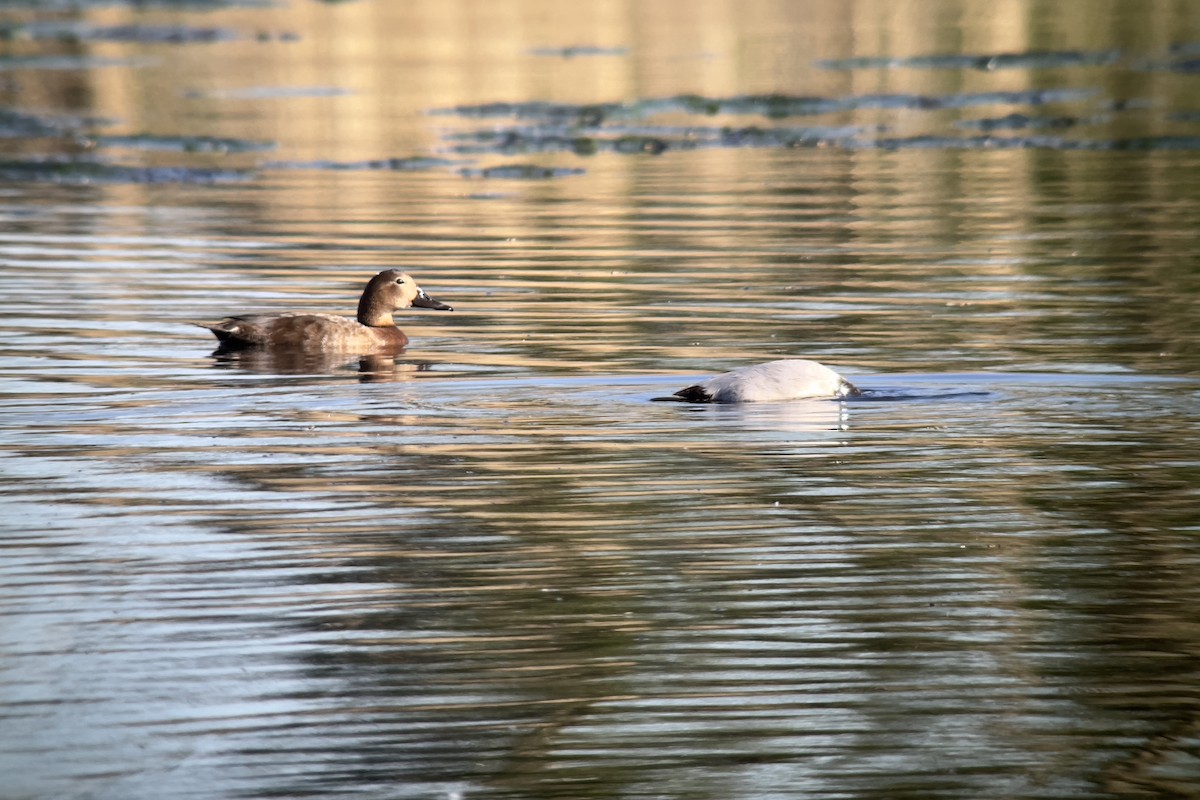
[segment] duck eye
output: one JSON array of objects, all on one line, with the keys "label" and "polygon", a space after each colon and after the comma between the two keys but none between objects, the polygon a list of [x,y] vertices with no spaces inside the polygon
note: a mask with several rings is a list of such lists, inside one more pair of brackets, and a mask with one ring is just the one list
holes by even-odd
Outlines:
[{"label": "duck eye", "polygon": [[394,282],[398,285],[403,285],[405,282],[403,278],[397,278]]}]

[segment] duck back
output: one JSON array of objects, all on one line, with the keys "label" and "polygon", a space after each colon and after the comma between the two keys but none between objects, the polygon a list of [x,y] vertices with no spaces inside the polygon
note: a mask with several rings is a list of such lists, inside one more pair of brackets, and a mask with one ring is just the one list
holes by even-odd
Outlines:
[{"label": "duck back", "polygon": [[739,368],[676,392],[674,397],[684,402],[707,403],[771,402],[810,398],[836,398],[862,394],[859,389],[833,370],[815,361],[795,359],[786,359]]},{"label": "duck back", "polygon": [[298,313],[287,313],[273,316],[257,315],[230,317],[211,325],[205,325],[218,339],[222,348],[228,350],[253,347],[346,352],[377,352],[387,350],[399,351],[407,345],[408,337],[396,327],[368,327],[348,317],[326,314]]}]

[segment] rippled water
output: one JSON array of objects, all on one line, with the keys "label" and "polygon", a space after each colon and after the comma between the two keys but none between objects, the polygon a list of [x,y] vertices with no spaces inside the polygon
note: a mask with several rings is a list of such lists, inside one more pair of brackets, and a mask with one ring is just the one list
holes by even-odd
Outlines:
[{"label": "rippled water", "polygon": [[[1200,796],[1200,269],[1200,168],[1195,95],[1200,5],[1077,2],[1023,4],[657,3],[294,4],[290,7],[100,6],[69,13],[0,3],[0,250],[0,772],[4,798],[279,797],[462,798],[1127,798]],[[401,265],[454,312],[407,311],[408,352],[393,358],[214,357],[212,336],[192,323],[244,311],[306,309],[350,313],[368,276]],[[785,356],[819,358],[871,391],[861,399],[733,406],[650,403],[706,374]]]}]

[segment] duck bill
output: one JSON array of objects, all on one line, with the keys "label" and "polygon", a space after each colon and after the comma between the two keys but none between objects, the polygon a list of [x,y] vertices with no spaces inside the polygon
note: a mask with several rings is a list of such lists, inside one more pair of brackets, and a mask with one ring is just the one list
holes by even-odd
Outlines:
[{"label": "duck bill", "polygon": [[414,307],[448,311],[453,310],[451,306],[443,303],[432,298],[421,290],[413,300],[411,305]]}]

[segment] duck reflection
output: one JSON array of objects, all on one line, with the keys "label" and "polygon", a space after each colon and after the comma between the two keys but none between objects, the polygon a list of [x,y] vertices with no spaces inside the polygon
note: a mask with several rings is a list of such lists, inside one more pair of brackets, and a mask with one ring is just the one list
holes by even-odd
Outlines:
[{"label": "duck reflection", "polygon": [[698,413],[715,413],[721,418],[739,426],[749,437],[769,440],[793,434],[820,435],[832,431],[844,431],[850,428],[850,405],[844,401],[831,401],[823,399],[804,399],[788,402],[729,404],[721,404],[697,407]]},{"label": "duck reflection", "polygon": [[406,380],[414,373],[432,370],[433,362],[411,362],[398,360],[399,353],[378,353],[365,355],[312,351],[253,348],[241,349],[218,349],[212,353],[213,367],[217,369],[239,370],[253,373],[291,375],[333,374],[357,371],[361,382],[398,382]]}]

